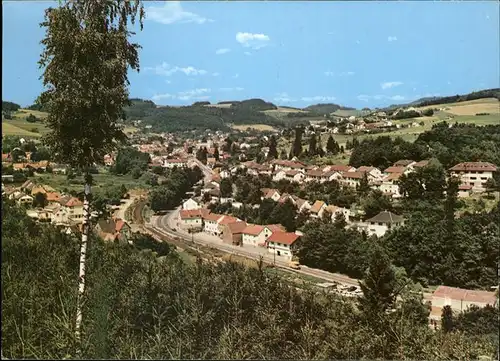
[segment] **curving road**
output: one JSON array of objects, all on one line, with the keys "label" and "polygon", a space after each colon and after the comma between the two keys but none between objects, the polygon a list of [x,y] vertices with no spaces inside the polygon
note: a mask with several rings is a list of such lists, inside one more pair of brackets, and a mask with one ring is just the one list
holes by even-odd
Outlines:
[{"label": "curving road", "polygon": [[268,252],[266,248],[249,246],[236,246],[229,244],[223,243],[219,237],[209,235],[204,233],[190,234],[182,230],[178,229],[177,222],[179,209],[177,209],[163,216],[152,216],[150,225],[146,225],[146,229],[150,227],[158,231],[166,236],[174,237],[178,237],[189,243],[189,242],[215,248],[225,252],[256,260],[258,260],[262,257],[264,262],[271,264],[275,264],[276,267],[283,268],[296,273],[310,276],[327,281],[349,285],[358,285],[358,280],[341,274],[332,273],[317,269],[307,267],[302,265],[300,270],[292,270],[288,265],[289,261],[283,257],[275,256]]}]

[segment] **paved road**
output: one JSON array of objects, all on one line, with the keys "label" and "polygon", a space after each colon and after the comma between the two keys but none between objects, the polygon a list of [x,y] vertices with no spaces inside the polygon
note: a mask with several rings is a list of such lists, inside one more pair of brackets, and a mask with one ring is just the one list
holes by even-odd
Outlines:
[{"label": "paved road", "polygon": [[[291,270],[288,266],[289,261],[285,257],[272,255],[266,248],[261,247],[245,246],[241,247],[223,243],[219,237],[209,235],[204,233],[190,234],[179,229],[177,222],[179,210],[178,209],[163,216],[154,216],[151,220],[151,224],[155,229],[173,234],[186,240],[206,246],[214,247],[223,251],[253,259],[258,260],[262,257],[267,263],[273,263],[277,266]],[[303,266],[302,265],[300,270],[294,270],[294,272],[318,278],[330,282],[336,282],[348,285],[358,285],[358,280],[349,277],[341,274],[337,274]],[[171,229],[176,229],[175,233]]]},{"label": "paved road", "polygon": [[[117,218],[119,218],[125,220],[125,212],[131,205],[137,197],[130,197],[129,199],[125,200],[125,202],[120,205],[118,209],[114,212],[114,216]],[[129,220],[128,220],[126,221],[131,221]]]}]

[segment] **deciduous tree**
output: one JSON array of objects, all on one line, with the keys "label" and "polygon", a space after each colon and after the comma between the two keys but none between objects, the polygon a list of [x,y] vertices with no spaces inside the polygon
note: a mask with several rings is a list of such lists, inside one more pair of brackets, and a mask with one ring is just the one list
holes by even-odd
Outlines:
[{"label": "deciduous tree", "polygon": [[80,261],[79,284],[79,299],[75,329],[78,340],[81,333],[82,311],[81,304],[85,288],[85,260],[90,224],[90,188],[92,180],[88,169],[95,163],[99,164],[103,163],[104,155],[115,149],[117,142],[125,141],[125,136],[117,122],[123,115],[123,106],[129,103],[128,84],[128,68],[139,70],[138,44],[131,43],[128,39],[133,33],[128,30],[129,21],[134,24],[138,13],[141,30],[144,11],[140,1],[100,1],[92,2],[80,0],[62,2],[59,7],[47,9],[41,26],[46,29],[39,65],[43,70],[43,84],[46,88],[37,102],[47,110],[48,115],[45,121],[50,130],[45,140],[55,160],[68,164],[85,172],[84,214]]}]

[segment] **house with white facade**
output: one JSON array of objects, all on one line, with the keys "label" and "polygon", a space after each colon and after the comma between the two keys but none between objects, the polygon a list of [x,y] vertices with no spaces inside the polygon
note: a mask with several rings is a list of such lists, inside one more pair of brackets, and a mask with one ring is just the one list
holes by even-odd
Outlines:
[{"label": "house with white facade", "polygon": [[383,211],[378,214],[370,219],[366,220],[366,230],[369,235],[376,235],[377,237],[381,237],[385,235],[385,233],[393,229],[404,225],[404,218],[391,212],[387,211]]},{"label": "house with white facade", "polygon": [[486,183],[488,180],[493,178],[493,173],[497,171],[497,166],[491,163],[487,162],[463,162],[465,163],[460,163],[449,169],[451,175],[459,178],[462,185],[467,185],[471,186],[473,192],[484,192],[486,189]]},{"label": "house with white facade", "polygon": [[[356,187],[360,185],[360,181],[364,178],[364,173],[355,171],[350,171],[352,172],[343,172],[342,175],[341,183],[344,185],[355,188]],[[370,183],[370,180],[368,176],[368,180]]]},{"label": "house with white facade", "polygon": [[261,246],[265,245],[266,238],[266,233],[264,232],[265,228],[264,226],[260,225],[248,224],[242,232],[242,242],[243,246]]},{"label": "house with white facade", "polygon": [[312,205],[306,200],[299,197],[295,196],[292,195],[291,197],[297,207],[297,212],[299,213],[303,211],[308,211],[311,209]]},{"label": "house with white facade", "polygon": [[262,200],[265,199],[271,199],[276,202],[281,198],[281,196],[279,192],[275,189],[263,188],[261,189],[262,195]]},{"label": "house with white facade", "polygon": [[274,232],[267,240],[267,247],[269,252],[277,255],[275,256],[283,256],[286,258],[291,259],[293,255],[293,246],[297,241],[301,237],[295,233],[285,232]]},{"label": "house with white facade", "polygon": [[203,221],[204,225],[203,226],[203,232],[215,236],[220,236],[219,224],[218,222],[225,216],[221,214],[210,213],[205,215],[204,214]]},{"label": "house with white facade", "polygon": [[393,198],[399,198],[402,196],[400,192],[398,182],[401,177],[404,173],[392,173],[383,178],[382,182],[379,187],[380,191],[392,197]]},{"label": "house with white facade", "polygon": [[327,206],[325,202],[320,200],[316,200],[309,210],[311,218],[321,218]]},{"label": "house with white facade", "polygon": [[180,168],[184,168],[187,167],[187,161],[182,159],[165,159],[163,165],[163,167],[171,169],[172,168],[176,167]]},{"label": "house with white facade", "polygon": [[482,308],[488,305],[495,307],[497,306],[497,299],[495,292],[478,290],[470,290],[453,287],[443,286],[441,285],[436,289],[432,295],[431,304],[432,307],[430,316],[430,320],[440,324],[443,307],[450,306],[453,311],[458,312],[463,312],[473,305]]},{"label": "house with white facade", "polygon": [[284,171],[284,178],[281,179],[285,179],[291,182],[299,183],[299,184],[303,182],[306,177],[303,170],[291,170],[287,171]]},{"label": "house with white facade", "polygon": [[332,222],[335,222],[336,217],[340,214],[342,214],[346,222],[350,223],[350,219],[351,213],[350,209],[345,208],[332,205],[328,206],[327,206],[326,210],[331,213],[331,218]]},{"label": "house with white facade", "polygon": [[200,209],[201,207],[201,206],[198,202],[191,198],[182,203],[182,209],[185,210],[193,210]]},{"label": "house with white facade", "polygon": [[194,209],[192,210],[180,210],[179,215],[178,224],[180,228],[188,230],[196,230],[201,231],[203,228],[203,214],[201,209]]}]

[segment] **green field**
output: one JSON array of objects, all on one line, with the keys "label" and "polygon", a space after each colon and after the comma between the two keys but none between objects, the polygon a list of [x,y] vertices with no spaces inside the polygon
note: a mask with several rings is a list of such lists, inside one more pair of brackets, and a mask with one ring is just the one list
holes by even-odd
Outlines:
[{"label": "green field", "polygon": [[[134,179],[129,175],[115,175],[104,169],[100,169],[100,173],[92,175],[94,180],[94,184],[93,188],[105,188],[123,184],[128,189],[144,188],[146,189],[151,187],[139,179]],[[84,182],[82,176],[76,178],[71,180],[67,179],[66,175],[42,173],[36,175],[31,179],[42,184],[48,185],[60,191],[66,188],[69,190],[82,191]]]},{"label": "green field", "polygon": [[[37,138],[42,136],[42,134],[33,132],[22,127],[18,124],[17,125],[15,120],[2,120],[2,136],[13,136],[28,137],[32,137]],[[31,128],[27,128],[30,129],[35,128],[33,125]],[[27,123],[30,124],[32,123]]]}]

